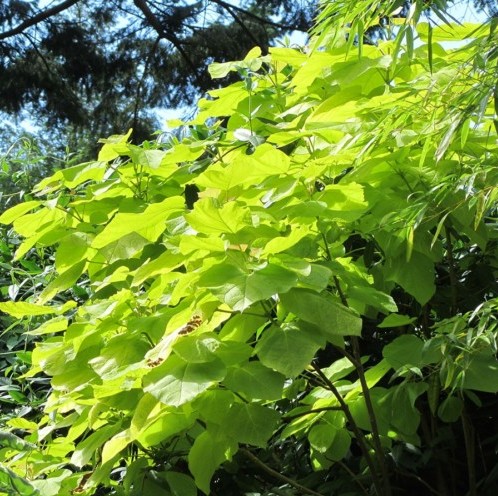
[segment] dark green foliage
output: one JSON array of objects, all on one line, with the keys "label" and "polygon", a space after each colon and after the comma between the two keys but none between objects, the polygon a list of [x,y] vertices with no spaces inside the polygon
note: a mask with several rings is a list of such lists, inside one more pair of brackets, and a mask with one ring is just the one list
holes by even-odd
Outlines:
[{"label": "dark green foliage", "polygon": [[82,151],[82,143],[87,143],[86,155],[90,158],[96,151],[94,137],[109,135],[130,127],[134,129],[133,141],[141,142],[159,127],[153,111],[158,107],[172,108],[181,105],[191,105],[197,96],[213,86],[207,73],[208,62],[238,59],[256,44],[265,51],[275,38],[296,29],[305,31],[310,27],[315,5],[314,0],[296,2],[284,0],[265,2],[250,0],[234,6],[225,1],[176,1],[158,2],[122,0],[84,2],[76,0],[42,7],[36,2],[12,1],[8,0],[0,8],[0,110],[14,116],[29,110],[29,117],[47,126],[60,143],[78,144],[78,149]]}]

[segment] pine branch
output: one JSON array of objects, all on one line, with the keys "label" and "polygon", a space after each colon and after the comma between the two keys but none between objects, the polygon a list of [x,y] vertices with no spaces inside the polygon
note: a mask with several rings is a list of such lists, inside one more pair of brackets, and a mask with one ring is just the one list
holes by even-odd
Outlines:
[{"label": "pine branch", "polygon": [[133,2],[138,9],[143,13],[146,19],[159,36],[173,44],[192,70],[197,79],[197,68],[188,55],[182,46],[179,39],[174,34],[167,31],[163,26],[161,22],[152,11],[145,0],[133,0]]},{"label": "pine branch", "polygon": [[216,4],[228,11],[231,9],[238,11],[254,19],[263,24],[267,24],[280,29],[292,29],[292,26],[274,22],[269,19],[261,17],[241,7],[234,5],[228,3],[222,0],[210,0],[211,2]]},{"label": "pine branch", "polygon": [[78,0],[67,0],[61,3],[38,13],[32,17],[24,21],[16,27],[10,30],[0,33],[0,40],[4,39],[21,34],[28,28],[40,23],[52,16],[56,15],[74,5],[80,1]]}]

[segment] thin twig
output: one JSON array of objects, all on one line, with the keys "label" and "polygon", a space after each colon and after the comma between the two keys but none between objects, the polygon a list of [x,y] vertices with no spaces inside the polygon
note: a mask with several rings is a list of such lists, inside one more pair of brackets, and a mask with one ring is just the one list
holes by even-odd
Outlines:
[{"label": "thin twig", "polygon": [[296,414],[288,417],[284,417],[283,420],[285,422],[290,422],[295,419],[298,418],[317,413],[319,413],[327,411],[342,411],[342,409],[339,405],[334,407],[324,407],[308,410],[299,414]]},{"label": "thin twig", "polygon": [[137,85],[136,92],[133,118],[132,129],[136,130],[138,122],[138,116],[140,107],[141,97],[142,91],[147,74],[150,63],[153,58],[159,44],[162,37],[158,36],[155,41],[147,58],[145,63],[142,75]]},{"label": "thin twig", "polygon": [[317,492],[302,485],[296,481],[276,471],[270,467],[262,461],[251,452],[245,448],[241,448],[240,451],[248,458],[266,472],[271,475],[275,478],[292,486],[300,491],[305,494],[309,494],[315,496],[324,496]]},{"label": "thin twig", "polygon": [[340,461],[334,461],[334,463],[336,463],[348,473],[354,482],[356,482],[363,492],[364,494],[368,496],[369,492],[361,482],[358,477],[346,464],[339,460]]},{"label": "thin twig", "polygon": [[61,3],[38,13],[32,17],[24,21],[13,29],[0,33],[0,40],[1,40],[20,34],[27,29],[43,21],[52,16],[56,15],[74,5],[80,1],[78,0],[67,0]]},{"label": "thin twig", "polygon": [[464,439],[467,463],[469,490],[468,492],[469,496],[477,496],[476,472],[475,465],[475,437],[474,428],[467,414],[464,410],[461,416],[463,435],[464,433]]},{"label": "thin twig", "polygon": [[279,23],[270,20],[270,18],[264,18],[257,15],[250,11],[238,6],[230,4],[222,0],[210,0],[211,2],[216,4],[227,10],[231,8],[244,14],[264,24],[270,25],[282,29],[288,29],[292,28],[292,26]]},{"label": "thin twig", "polygon": [[398,468],[397,471],[400,474],[406,477],[410,477],[416,480],[422,485],[426,487],[431,493],[436,495],[437,496],[441,496],[441,493],[435,489],[420,477],[416,475],[409,472],[407,472]]},{"label": "thin twig", "polygon": [[449,227],[445,226],[446,239],[447,245],[447,253],[449,269],[450,284],[451,290],[451,308],[450,310],[452,314],[456,314],[458,307],[457,278],[455,270],[454,257],[452,243],[451,233]]},{"label": "thin twig", "polygon": [[312,363],[313,368],[326,385],[328,389],[332,392],[338,401],[351,427],[367,464],[370,470],[374,485],[379,496],[383,494],[382,489],[382,485],[377,473],[377,469],[370,454],[367,446],[367,442],[365,437],[358,427],[347,404],[340,393],[335,386],[325,375],[319,367],[314,363]]},{"label": "thin twig", "polygon": [[133,0],[133,2],[138,9],[144,14],[145,18],[160,37],[165,39],[173,44],[183,58],[192,70],[194,77],[198,80],[197,68],[187,53],[182,46],[180,41],[175,34],[165,29],[164,28],[160,20],[152,11],[145,0]]},{"label": "thin twig", "polygon": [[268,48],[264,46],[261,46],[261,45],[245,24],[230,7],[226,6],[226,10],[232,17],[235,21],[241,28],[256,46],[259,46],[262,50],[264,56],[268,53]]},{"label": "thin twig", "polygon": [[[361,353],[358,338],[355,336],[351,336],[351,342],[353,349],[353,354],[355,361],[355,367],[358,374],[372,430],[373,441],[375,450],[377,454],[376,458],[382,475],[384,486],[384,490],[383,495],[390,496],[391,491],[388,473],[384,458],[384,452],[380,440],[380,436],[376,416],[374,411],[369,388],[365,376],[365,371],[361,362]],[[344,306],[349,307],[346,297],[342,289],[338,278],[334,276],[334,283]]]},{"label": "thin twig", "polygon": [[357,370],[369,418],[370,424],[371,424],[374,447],[377,454],[376,459],[383,477],[384,489],[383,496],[391,496],[391,490],[388,473],[384,458],[384,452],[381,445],[379,431],[375,413],[374,411],[369,388],[367,383],[363,366],[361,363],[361,355],[359,349],[359,343],[357,337],[352,335],[351,340],[355,357],[360,364],[360,366]]}]

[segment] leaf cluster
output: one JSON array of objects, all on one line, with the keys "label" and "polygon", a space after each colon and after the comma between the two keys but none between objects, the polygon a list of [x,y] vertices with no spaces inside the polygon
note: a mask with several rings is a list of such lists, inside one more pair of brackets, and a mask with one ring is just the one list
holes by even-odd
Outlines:
[{"label": "leaf cluster", "polygon": [[[3,449],[0,461],[16,474],[32,473],[31,483],[42,494],[189,494],[263,493],[268,494],[403,494],[412,489],[440,494],[493,494],[498,470],[494,450],[495,396],[498,391],[496,328],[497,292],[496,25],[450,25],[439,27],[408,17],[401,22],[395,39],[364,47],[334,33],[354,30],[355,23],[318,24],[311,50],[270,47],[268,55],[255,48],[242,60],[210,65],[213,78],[239,77],[198,102],[199,113],[165,140],[134,145],[129,133],[105,139],[97,159],[64,169],[37,183],[33,199],[5,211],[0,218],[22,238],[14,257],[21,261],[35,246],[54,251],[51,278],[35,298],[0,303],[0,309],[14,318],[38,318],[44,322],[30,333],[42,338],[31,355],[32,367],[25,377],[50,376],[52,391],[36,424],[26,424],[23,417],[9,420],[11,428],[22,425],[26,440],[39,446],[37,453]],[[446,46],[446,41],[460,41],[457,49]]]},{"label": "leaf cluster", "polygon": [[[133,126],[136,143],[146,139],[158,128],[154,111],[159,107],[173,107],[191,105],[195,99],[212,85],[206,70],[208,63],[214,60],[226,61],[240,58],[255,44],[266,50],[273,39],[295,29],[308,30],[315,5],[313,1],[299,2],[245,2],[242,7],[222,1],[196,2],[179,1],[160,2],[117,0],[109,2],[84,2],[73,0],[47,6],[36,2],[12,1],[3,2],[0,14],[0,110],[14,116],[27,115],[65,144],[70,140],[78,141],[80,150],[84,141],[92,144],[96,136],[105,136]],[[87,157],[93,156],[96,149],[87,149]]]}]

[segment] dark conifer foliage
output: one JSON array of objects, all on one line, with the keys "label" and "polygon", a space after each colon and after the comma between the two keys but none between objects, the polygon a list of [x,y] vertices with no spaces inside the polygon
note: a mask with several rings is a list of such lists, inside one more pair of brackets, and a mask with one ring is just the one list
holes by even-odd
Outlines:
[{"label": "dark conifer foliage", "polygon": [[225,0],[120,0],[98,1],[65,0],[43,1],[3,0],[0,4],[0,110],[14,116],[28,112],[31,117],[53,129],[66,129],[77,139],[87,136],[92,140],[133,126],[137,142],[149,135],[156,127],[151,109],[189,104],[201,93],[214,85],[207,73],[207,64],[212,61],[236,60],[257,44],[264,52],[276,38],[294,30],[306,31],[312,22],[317,2],[313,0],[247,0],[241,1]]}]

